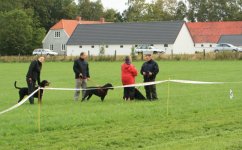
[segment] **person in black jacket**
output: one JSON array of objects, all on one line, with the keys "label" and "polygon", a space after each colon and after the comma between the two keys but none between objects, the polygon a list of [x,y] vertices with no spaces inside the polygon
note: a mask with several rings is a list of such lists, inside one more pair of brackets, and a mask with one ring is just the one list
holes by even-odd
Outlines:
[{"label": "person in black jacket", "polygon": [[[159,67],[157,63],[152,59],[152,57],[151,53],[149,53],[145,54],[147,53],[144,54],[146,62],[143,64],[140,72],[143,76],[144,80],[144,82],[151,82],[155,81],[156,75],[157,75],[159,71]],[[158,99],[157,96],[156,90],[156,86],[155,84],[153,85],[145,86],[146,95],[147,99],[151,100],[155,100]]]},{"label": "person in black jacket", "polygon": [[[81,52],[80,54],[80,58],[75,60],[74,62],[73,69],[73,70],[75,74],[75,79],[76,87],[74,88],[79,89],[80,89],[81,86],[83,88],[81,89],[86,89],[87,83],[87,81],[90,77],[89,72],[89,68],[87,60],[86,62],[87,56],[88,55],[84,52]],[[77,101],[79,97],[80,94],[80,90],[76,90],[74,96],[74,100]],[[83,98],[85,94],[85,90],[83,90],[82,93],[82,98]]]},{"label": "person in black jacket", "polygon": [[[34,90],[36,85],[36,81],[37,81],[39,86],[40,84],[40,75],[42,67],[42,63],[44,62],[45,58],[41,56],[37,60],[33,60],[30,65],[26,76],[26,80],[28,87],[28,94],[30,94],[35,91]],[[30,104],[34,104],[34,98],[33,96],[29,98]]]}]

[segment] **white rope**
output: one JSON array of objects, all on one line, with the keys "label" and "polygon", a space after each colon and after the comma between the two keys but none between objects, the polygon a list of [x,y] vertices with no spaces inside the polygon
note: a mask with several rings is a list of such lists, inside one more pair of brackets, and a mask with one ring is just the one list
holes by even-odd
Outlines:
[{"label": "white rope", "polygon": [[21,101],[15,105],[5,110],[0,112],[0,116],[1,115],[12,110],[17,108],[27,101],[27,100],[37,92],[38,92],[39,88],[37,89],[32,93]]},{"label": "white rope", "polygon": [[[132,85],[117,86],[111,87],[111,88],[115,89],[127,87],[135,87],[146,86],[151,85],[164,83],[169,82],[177,83],[188,84],[208,85],[222,84],[231,83],[242,83],[242,82],[208,82],[200,81],[182,80],[160,80],[162,81],[147,82],[143,83],[131,84]],[[89,90],[100,89],[100,87],[95,87],[97,88],[78,89],[74,88],[39,88],[37,89],[27,97],[17,104],[5,110],[0,112],[0,116],[1,115],[12,110],[17,108],[27,101],[30,97],[34,95],[37,91],[41,89],[46,90],[53,90],[70,91],[74,91],[81,90],[79,91],[85,90]],[[110,87],[105,87],[107,88],[105,89],[110,89]]]},{"label": "white rope", "polygon": [[169,81],[177,83],[190,84],[201,84],[199,85],[204,84],[221,84],[230,83],[228,82],[210,82],[198,81],[184,80],[171,80]]},{"label": "white rope", "polygon": [[[111,87],[112,88],[115,89],[127,87],[135,87],[146,86],[150,85],[159,84],[167,82],[181,83],[186,84],[198,84],[202,85],[207,84],[217,84],[234,83],[240,83],[238,82],[209,82],[199,81],[183,80],[163,80],[159,81],[149,82],[133,84],[128,85],[118,86]],[[89,88],[85,89],[79,88],[81,89],[71,88],[42,88],[40,89],[49,90],[55,90],[72,91],[84,91],[91,90],[100,89],[101,87],[96,87],[94,88]],[[106,87],[102,87],[104,89],[107,88],[105,89],[110,89],[110,87]]]},{"label": "white rope", "polygon": [[115,89],[127,87],[132,87],[136,86],[134,87],[147,86],[149,85],[160,84],[168,81],[166,80],[162,80],[164,81],[159,81],[149,82],[141,83],[126,85],[121,86],[107,87],[102,87],[88,88],[84,89],[80,88],[81,89],[71,88],[41,88],[39,89],[48,90],[54,90],[69,91],[85,91],[98,89],[102,88],[103,89],[108,89],[112,88]]}]

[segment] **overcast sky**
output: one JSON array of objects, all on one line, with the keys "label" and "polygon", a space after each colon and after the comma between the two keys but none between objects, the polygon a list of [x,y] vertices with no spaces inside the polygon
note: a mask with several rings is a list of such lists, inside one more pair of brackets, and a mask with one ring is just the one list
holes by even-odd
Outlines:
[{"label": "overcast sky", "polygon": [[[122,12],[126,9],[127,9],[128,6],[126,5],[128,1],[129,0],[101,0],[104,7],[106,9],[112,8],[120,12]],[[147,2],[151,2],[151,0],[146,0]],[[78,2],[78,0],[74,0],[77,2]],[[95,0],[90,0],[93,1],[97,1]]]},{"label": "overcast sky", "polygon": [[[128,0],[101,0],[103,5],[105,9],[112,8],[119,11],[119,12],[123,12],[126,8],[127,9],[128,6],[127,5]],[[146,2],[150,2],[153,0],[146,0]],[[94,1],[96,0],[92,0]]]},{"label": "overcast sky", "polygon": [[[122,12],[126,9],[127,9],[128,6],[127,5],[128,0],[101,0],[104,7],[106,9],[112,8],[120,12]],[[150,2],[153,0],[146,0],[146,2]],[[97,1],[95,0],[90,0],[93,1]],[[74,0],[77,1],[79,0]]]}]

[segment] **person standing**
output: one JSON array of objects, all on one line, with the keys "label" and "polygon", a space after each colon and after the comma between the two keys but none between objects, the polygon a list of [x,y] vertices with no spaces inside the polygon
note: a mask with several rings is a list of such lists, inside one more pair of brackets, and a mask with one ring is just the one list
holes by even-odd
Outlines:
[{"label": "person standing", "polygon": [[[127,85],[134,84],[135,82],[135,77],[136,77],[138,73],[135,67],[131,64],[132,60],[130,56],[126,56],[125,58],[125,62],[122,64],[121,69],[121,73],[122,81],[123,85]],[[124,87],[124,91],[123,98],[125,100],[132,100],[134,99],[135,91],[135,87]]]},{"label": "person standing", "polygon": [[[87,81],[90,77],[89,72],[89,66],[87,60],[86,62],[87,58],[87,54],[85,52],[81,52],[80,54],[80,58],[79,58],[74,61],[73,70],[75,74],[75,79],[76,87],[74,88],[78,89],[83,88],[81,89],[86,89],[87,85]],[[77,101],[79,97],[80,93],[80,90],[76,90],[74,96],[74,100]],[[85,94],[85,90],[82,90],[82,98],[83,98]]]},{"label": "person standing", "polygon": [[[30,65],[26,76],[26,80],[28,87],[28,94],[32,94],[30,93],[34,92],[36,84],[36,80],[37,81],[39,86],[40,84],[40,75],[42,67],[42,63],[44,62],[45,58],[42,56],[37,59],[38,60],[33,60]],[[33,96],[29,98],[29,100],[30,104],[34,104],[34,98]]]},{"label": "person standing", "polygon": [[[155,81],[156,75],[157,75],[159,71],[159,67],[157,63],[152,59],[152,53],[150,52],[144,52],[145,60],[146,62],[143,64],[140,72],[143,76],[144,82],[151,82]],[[155,85],[151,85],[145,86],[146,95],[147,99],[151,100],[155,100],[158,99],[157,96],[156,89],[156,85],[154,84]]]}]

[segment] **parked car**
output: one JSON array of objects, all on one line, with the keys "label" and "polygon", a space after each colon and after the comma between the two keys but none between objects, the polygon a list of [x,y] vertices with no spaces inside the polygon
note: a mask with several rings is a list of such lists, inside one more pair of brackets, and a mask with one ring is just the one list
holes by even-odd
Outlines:
[{"label": "parked car", "polygon": [[146,45],[138,45],[134,50],[135,53],[141,53],[145,51],[150,51],[154,53],[154,54],[159,53],[165,53],[165,50],[155,48],[154,46]]},{"label": "parked car", "polygon": [[220,43],[218,44],[217,44],[214,50],[214,52],[227,51],[238,52],[242,52],[242,48],[234,46],[234,45],[227,43]]},{"label": "parked car", "polygon": [[51,50],[47,49],[43,49],[39,48],[41,49],[36,49],[33,51],[33,55],[50,55],[55,56],[59,54]]}]

